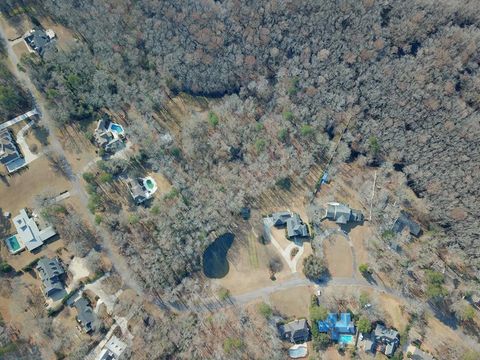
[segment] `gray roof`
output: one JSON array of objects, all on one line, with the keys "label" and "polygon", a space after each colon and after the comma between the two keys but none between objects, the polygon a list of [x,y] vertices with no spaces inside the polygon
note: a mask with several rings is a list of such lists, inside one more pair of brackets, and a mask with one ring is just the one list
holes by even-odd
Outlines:
[{"label": "gray roof", "polygon": [[347,205],[339,203],[333,202],[327,204],[326,212],[326,216],[328,219],[336,221],[336,223],[345,225],[349,222],[360,222],[364,220],[363,214],[359,211],[350,209]]},{"label": "gray roof", "polygon": [[0,131],[0,163],[6,165],[14,161],[21,159],[21,154],[18,149],[14,140],[9,130],[5,129]]},{"label": "gray roof", "polygon": [[362,342],[364,342],[364,350],[367,352],[374,352],[375,348],[375,344],[372,340],[368,339],[366,339]]},{"label": "gray roof", "polygon": [[281,212],[277,212],[272,214],[271,216],[273,220],[273,224],[276,226],[283,226],[287,224],[287,220],[292,217],[292,216],[291,212],[287,211],[283,211]]},{"label": "gray roof", "polygon": [[307,237],[308,235],[308,229],[307,225],[303,223],[303,222],[298,214],[294,214],[293,217],[289,218],[287,221],[287,234],[289,238],[296,237]]},{"label": "gray roof", "polygon": [[388,344],[385,349],[385,355],[390,356],[392,356],[395,350],[395,344],[391,343],[392,344]]},{"label": "gray roof", "polygon": [[89,302],[86,298],[82,297],[73,304],[77,310],[77,320],[83,327],[86,332],[89,332],[95,329],[94,326],[95,316]]},{"label": "gray roof", "polygon": [[409,214],[403,211],[401,211],[401,213],[399,217],[395,222],[392,229],[394,232],[398,233],[402,232],[404,228],[408,228],[410,233],[415,236],[419,236],[421,234],[421,230],[420,225],[419,225],[414,221],[413,220]]},{"label": "gray roof", "polygon": [[381,324],[377,324],[377,325],[374,332],[375,340],[378,341],[385,343],[397,342],[399,341],[398,336],[399,335],[398,331],[391,329],[387,328]]},{"label": "gray roof", "polygon": [[45,257],[38,260],[36,268],[39,274],[43,284],[44,290],[45,295],[50,297],[59,291],[63,291],[64,289],[61,277],[65,272],[63,268],[59,262],[57,258],[50,259]]},{"label": "gray roof", "polygon": [[139,179],[128,179],[127,182],[132,197],[136,203],[140,203],[146,200],[146,190],[143,185],[142,181]]},{"label": "gray roof", "polygon": [[305,341],[309,338],[309,330],[307,321],[304,319],[299,319],[290,322],[286,324],[278,326],[281,336],[284,340],[288,340],[292,342]]},{"label": "gray roof", "polygon": [[29,35],[25,37],[25,42],[34,50],[40,55],[44,55],[43,54],[47,46],[51,41],[52,40],[43,29],[36,29]]}]

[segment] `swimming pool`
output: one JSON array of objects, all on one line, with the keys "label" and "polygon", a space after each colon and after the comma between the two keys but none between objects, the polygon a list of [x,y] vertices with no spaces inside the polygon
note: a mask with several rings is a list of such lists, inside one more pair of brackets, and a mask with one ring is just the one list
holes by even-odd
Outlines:
[{"label": "swimming pool", "polygon": [[5,242],[10,252],[10,253],[14,254],[22,250],[25,247],[20,244],[15,235],[13,235],[6,239]]},{"label": "swimming pool", "polygon": [[118,134],[118,135],[122,135],[124,132],[124,130],[122,126],[118,124],[114,123],[111,123],[109,127],[109,130]]},{"label": "swimming pool", "polygon": [[148,179],[145,181],[145,185],[148,190],[152,190],[155,186],[154,182],[150,179]]},{"label": "swimming pool", "polygon": [[354,336],[352,335],[345,334],[341,334],[340,336],[339,334],[339,338],[338,342],[340,343],[347,344],[353,344],[354,342]]},{"label": "swimming pool", "polygon": [[296,359],[299,358],[306,357],[308,353],[308,350],[306,345],[302,344],[298,345],[295,345],[291,347],[288,351],[290,358]]}]

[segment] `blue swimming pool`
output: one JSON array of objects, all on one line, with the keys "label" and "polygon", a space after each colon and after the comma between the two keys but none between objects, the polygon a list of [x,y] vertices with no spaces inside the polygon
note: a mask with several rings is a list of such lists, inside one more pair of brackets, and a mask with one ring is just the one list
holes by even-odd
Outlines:
[{"label": "blue swimming pool", "polygon": [[114,132],[120,135],[122,135],[124,132],[124,130],[122,126],[118,124],[114,123],[111,123],[109,127],[110,131]]},{"label": "blue swimming pool", "polygon": [[301,346],[291,348],[288,350],[289,354],[290,357],[295,359],[305,357],[307,356],[308,351],[306,346]]},{"label": "blue swimming pool", "polygon": [[5,242],[7,246],[7,247],[12,254],[14,254],[18,252],[22,249],[22,247],[17,239],[15,235],[13,235],[6,239]]},{"label": "blue swimming pool", "polygon": [[340,336],[339,334],[339,338],[338,342],[340,343],[347,344],[353,344],[354,342],[354,336],[352,335],[345,334],[341,334]]}]

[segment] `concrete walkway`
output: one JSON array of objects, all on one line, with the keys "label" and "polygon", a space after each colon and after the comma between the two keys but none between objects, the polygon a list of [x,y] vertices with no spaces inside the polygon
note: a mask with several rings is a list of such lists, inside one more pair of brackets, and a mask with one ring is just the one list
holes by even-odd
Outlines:
[{"label": "concrete walkway", "polygon": [[19,122],[23,121],[35,115],[39,115],[39,113],[37,109],[36,108],[27,112],[8,121],[1,124],[0,125],[0,130],[2,130],[14,125]]},{"label": "concrete walkway", "polygon": [[20,147],[25,161],[25,165],[27,165],[35,160],[41,156],[41,154],[36,154],[32,153],[25,139],[25,134],[29,128],[30,128],[34,125],[35,121],[33,120],[32,120],[21,129],[16,135],[16,141],[17,143]]}]

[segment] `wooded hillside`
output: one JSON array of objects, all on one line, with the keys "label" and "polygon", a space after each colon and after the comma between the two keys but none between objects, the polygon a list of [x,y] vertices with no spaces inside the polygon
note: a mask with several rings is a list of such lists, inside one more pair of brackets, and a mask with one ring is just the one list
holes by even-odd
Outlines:
[{"label": "wooded hillside", "polygon": [[[216,136],[236,151],[252,147],[251,165],[262,166],[269,161],[259,154],[265,150],[275,154],[287,169],[286,175],[293,174],[294,159],[307,166],[324,147],[321,143],[342,130],[345,123],[351,119],[346,138],[353,155],[360,153],[369,154],[372,166],[387,160],[395,162],[408,176],[409,185],[428,202],[430,210],[427,218],[446,232],[447,237],[439,246],[458,250],[469,260],[478,276],[480,249],[478,242],[479,216],[477,205],[480,192],[479,177],[479,123],[480,5],[476,0],[463,2],[423,0],[396,1],[387,5],[371,0],[321,1],[192,1],[176,2],[138,1],[62,1],[46,0],[35,8],[38,14],[47,14],[76,31],[83,42],[72,53],[47,53],[44,62],[35,65],[34,73],[40,86],[49,96],[63,122],[91,118],[102,106],[121,112],[133,106],[149,120],[151,113],[161,110],[167,96],[179,91],[216,97],[233,93],[237,94],[235,108],[249,109],[248,116],[268,130],[260,136],[221,130]],[[190,159],[188,170],[207,159],[215,164],[218,159],[202,156],[212,149],[201,141],[210,131],[195,125],[188,132],[195,131],[193,149],[200,149],[201,159]],[[206,185],[199,182],[194,186],[186,182],[184,190],[200,194]],[[189,147],[176,144],[157,150],[166,162],[165,151],[177,147],[188,154]],[[198,176],[206,180],[210,164],[205,164]],[[281,175],[267,177],[267,184],[276,181]],[[246,195],[254,195],[246,184],[242,184]],[[1,6],[7,8],[18,1],[8,1]],[[342,152],[345,159],[349,157],[349,148]],[[293,146],[291,139],[298,140],[299,146]]]}]

